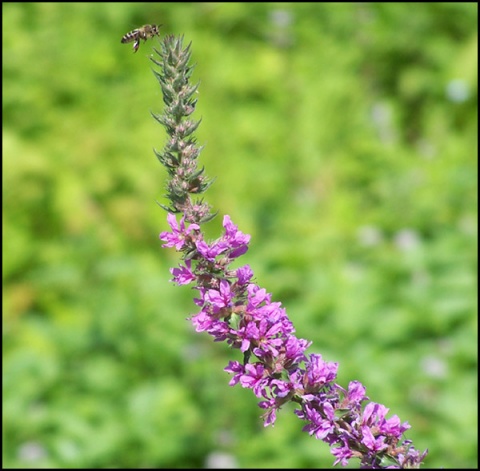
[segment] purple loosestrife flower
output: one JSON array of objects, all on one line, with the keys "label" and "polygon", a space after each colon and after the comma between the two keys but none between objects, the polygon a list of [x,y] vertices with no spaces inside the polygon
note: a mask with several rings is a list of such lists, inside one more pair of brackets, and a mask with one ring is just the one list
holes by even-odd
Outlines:
[{"label": "purple loosestrife flower", "polygon": [[181,266],[177,268],[173,268],[170,270],[174,277],[171,281],[175,282],[179,285],[183,285],[188,284],[195,280],[195,276],[191,269],[191,260],[185,260],[185,266]]},{"label": "purple loosestrife flower", "polygon": [[[216,341],[226,341],[231,347],[243,353],[243,363],[231,360],[224,370],[232,375],[229,384],[251,389],[260,402],[265,427],[274,424],[279,410],[288,402],[296,404],[295,414],[305,422],[303,430],[328,444],[335,459],[334,464],[346,466],[351,458],[358,458],[362,468],[418,468],[427,454],[416,451],[409,440],[400,441],[403,434],[410,427],[407,422],[401,423],[397,415],[387,419],[388,408],[368,400],[365,387],[358,381],[351,381],[347,390],[336,384],[338,364],[325,361],[320,354],[304,354],[311,342],[296,337],[294,327],[281,303],[272,301],[272,295],[252,281],[253,273],[248,264],[235,269],[230,268],[232,262],[247,252],[250,236],[241,232],[228,215],[223,218],[223,234],[216,241],[206,242],[201,225],[213,218],[209,206],[197,197],[212,184],[197,166],[197,159],[201,151],[192,135],[200,123],[190,119],[196,104],[195,94],[198,87],[189,84],[192,68],[189,64],[190,46],[183,48],[182,39],[167,35],[163,41],[159,61],[151,59],[160,68],[160,72],[154,72],[162,89],[165,106],[164,114],[154,118],[166,128],[169,138],[163,152],[154,152],[168,171],[167,195],[169,206],[160,205],[169,212],[167,219],[171,229],[160,234],[164,247],[173,247],[182,254],[184,264],[172,269],[173,281],[179,285],[192,284],[199,296],[193,300],[200,310],[190,318],[197,332],[207,332]],[[174,213],[182,214],[179,224]]]},{"label": "purple loosestrife flower", "polygon": [[349,461],[353,457],[353,453],[346,442],[343,442],[342,445],[333,447],[332,448],[331,452],[336,459],[333,464],[334,466],[339,463],[343,466],[347,466]]},{"label": "purple loosestrife flower", "polygon": [[199,230],[201,228],[196,224],[191,224],[186,230],[185,223],[185,219],[186,218],[182,217],[178,225],[175,215],[169,213],[167,217],[168,222],[171,228],[172,228],[172,232],[161,232],[159,238],[162,240],[167,242],[161,246],[164,247],[175,247],[177,251],[181,251],[189,237],[190,233],[195,230]]},{"label": "purple loosestrife flower", "polygon": [[319,407],[312,406],[307,403],[304,408],[305,412],[303,419],[309,421],[308,425],[304,426],[303,430],[308,432],[310,435],[314,435],[318,439],[324,440],[328,435],[333,433],[335,429],[335,411],[332,405],[328,402],[324,401],[321,408],[321,413],[318,408]]},{"label": "purple loosestrife flower", "polygon": [[221,311],[228,308],[231,308],[232,304],[233,294],[230,288],[230,284],[225,280],[220,280],[220,286],[218,290],[213,289],[209,289],[205,294],[204,298],[205,302],[210,304],[212,307],[213,314],[219,313]]},{"label": "purple loosestrife flower", "polygon": [[323,360],[321,355],[317,354],[311,354],[305,364],[306,366],[306,390],[308,391],[317,392],[320,388],[336,379],[338,364],[336,363],[328,363]]},{"label": "purple loosestrife flower", "polygon": [[184,250],[186,243],[197,248],[183,266],[171,270],[178,285],[197,281],[206,276],[204,267],[210,267],[215,270],[206,277],[207,282],[196,286],[201,296],[195,301],[202,309],[190,319],[198,332],[204,331],[212,335],[215,341],[227,341],[232,347],[254,355],[257,361],[249,363],[230,362],[225,370],[234,375],[229,385],[240,383],[242,387],[251,389],[257,397],[262,398],[258,405],[265,410],[263,417],[265,426],[274,424],[279,409],[290,400],[300,405],[296,412],[297,416],[306,422],[303,430],[330,445],[337,464],[346,465],[351,457],[361,458],[362,466],[381,467],[383,456],[395,457],[402,456],[395,462],[400,468],[400,459],[409,464],[414,464],[425,456],[412,451],[407,441],[397,447],[400,437],[410,426],[406,423],[401,424],[397,416],[387,419],[388,410],[385,406],[371,402],[362,411],[361,404],[368,399],[365,394],[365,387],[357,381],[352,381],[346,391],[335,383],[339,364],[325,361],[320,354],[311,354],[307,357],[304,353],[310,342],[295,337],[293,325],[279,302],[272,302],[272,295],[254,283],[249,283],[253,275],[250,267],[246,265],[236,270],[229,270],[230,254],[240,246],[245,251],[248,247],[249,238],[241,233],[231,222],[230,218],[224,218],[224,235],[211,244],[204,242],[203,234],[193,223],[187,227],[182,221],[179,225],[170,217],[171,233],[162,233],[162,238],[172,245]]},{"label": "purple loosestrife flower", "polygon": [[230,258],[236,258],[244,254],[248,249],[248,244],[250,240],[250,235],[244,234],[240,231],[239,231],[237,226],[233,224],[229,215],[224,216],[223,224],[225,231],[224,241],[229,245],[232,250],[230,253]]},{"label": "purple loosestrife flower", "polygon": [[249,266],[250,265],[245,265],[245,266],[238,268],[236,272],[236,275],[238,282],[239,285],[247,285],[253,276],[253,272]]}]

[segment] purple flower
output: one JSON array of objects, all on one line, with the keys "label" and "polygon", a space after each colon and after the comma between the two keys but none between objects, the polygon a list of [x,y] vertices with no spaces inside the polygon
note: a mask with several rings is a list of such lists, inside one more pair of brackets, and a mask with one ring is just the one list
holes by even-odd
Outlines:
[{"label": "purple flower", "polygon": [[276,420],[276,412],[279,407],[274,398],[267,399],[269,400],[259,402],[259,407],[267,410],[262,416],[264,423],[265,428],[270,425],[273,426]]},{"label": "purple flower", "polygon": [[286,340],[284,344],[285,350],[285,360],[286,358],[285,367],[287,368],[302,361],[306,359],[304,351],[313,343],[303,339],[299,339],[293,335],[289,335]]},{"label": "purple flower", "polygon": [[331,453],[336,457],[336,459],[333,465],[335,466],[336,464],[341,463],[342,467],[347,465],[349,460],[353,455],[352,451],[351,450],[346,442],[342,441],[342,445],[338,446],[339,447],[334,447],[331,449]]},{"label": "purple flower", "polygon": [[206,331],[213,337],[215,342],[224,341],[228,339],[230,330],[228,323],[224,321],[219,320],[215,320],[211,328]]},{"label": "purple flower", "polygon": [[382,422],[380,426],[380,431],[385,434],[393,436],[397,438],[401,437],[402,434],[411,427],[408,422],[400,423],[400,419],[396,414],[390,418]]},{"label": "purple flower", "polygon": [[232,386],[236,385],[240,380],[241,376],[245,373],[245,367],[242,365],[237,361],[230,361],[228,365],[224,370],[225,371],[234,375],[230,381],[228,385]]},{"label": "purple flower", "polygon": [[249,265],[244,265],[246,266],[241,267],[236,270],[236,275],[238,280],[238,284],[240,285],[244,285],[248,283],[251,279],[253,276],[253,272],[250,267]]},{"label": "purple flower", "polygon": [[181,265],[177,268],[173,268],[170,270],[174,277],[171,281],[175,282],[179,285],[185,285],[196,279],[196,277],[193,273],[191,269],[191,260],[185,260],[185,266],[181,266]]},{"label": "purple flower", "polygon": [[282,308],[280,302],[272,302],[268,301],[262,306],[255,311],[263,317],[268,318],[271,323],[275,323],[279,325],[279,327],[284,335],[290,334],[295,331],[293,325],[289,319],[284,308]]},{"label": "purple flower", "polygon": [[230,248],[235,249],[230,254],[230,258],[235,258],[239,256],[244,254],[248,249],[248,244],[250,240],[250,235],[242,233],[238,228],[231,220],[230,216],[225,215],[223,221],[223,226],[225,229],[224,241],[228,244]]},{"label": "purple flower", "polygon": [[398,464],[403,468],[409,468],[418,467],[418,464],[422,463],[424,459],[428,453],[428,448],[422,453],[410,446],[411,446],[411,440],[405,440],[402,444],[405,448],[409,448],[406,454],[402,453],[397,456]]},{"label": "purple flower", "polygon": [[[271,302],[272,295],[251,281],[254,275],[248,264],[232,271],[228,266],[231,260],[247,250],[250,237],[239,231],[227,215],[224,219],[225,234],[214,243],[206,243],[201,232],[191,233],[200,229],[196,223],[185,228],[184,217],[178,225],[175,216],[169,215],[168,220],[173,232],[162,232],[159,237],[166,242],[164,246],[183,250],[188,241],[188,257],[184,256],[185,264],[171,270],[174,282],[180,285],[195,282],[200,296],[193,301],[200,307],[200,312],[192,316],[191,320],[197,332],[205,331],[217,341],[225,341],[245,354],[243,365],[237,361],[229,363],[225,371],[233,375],[229,383],[251,389],[257,397],[262,398],[258,406],[266,411],[262,416],[265,426],[274,425],[277,411],[288,401],[294,401],[302,406],[294,414],[307,422],[303,430],[331,445],[336,464],[347,465],[351,457],[359,457],[363,467],[377,467],[386,454],[403,467],[417,467],[427,453],[420,454],[406,441],[399,447],[396,440],[410,427],[407,422],[402,424],[397,416],[386,419],[388,410],[385,406],[371,402],[362,411],[361,404],[368,399],[365,387],[358,381],[350,382],[347,390],[334,383],[337,376],[338,363],[324,361],[321,354],[304,355],[311,342],[294,336],[295,329],[280,302]],[[250,354],[255,355],[258,361],[249,364]]]},{"label": "purple flower", "polygon": [[385,415],[388,413],[389,409],[384,406],[384,405],[372,402],[370,402],[365,408],[363,413],[362,424],[372,426],[384,420]]},{"label": "purple flower", "polygon": [[260,363],[254,364],[246,364],[244,374],[240,378],[240,384],[245,388],[251,388],[257,397],[267,397],[267,389],[269,385],[268,373],[265,369],[264,365]]},{"label": "purple flower", "polygon": [[338,367],[338,363],[329,362],[325,362],[320,354],[309,354],[309,360],[305,363],[306,369],[306,388],[313,391],[317,391],[324,385],[334,381],[336,378]]},{"label": "purple flower", "polygon": [[[168,214],[167,219],[171,230],[159,234],[164,247],[174,247],[181,252],[184,264],[172,269],[173,282],[182,285],[194,282],[199,294],[193,301],[201,311],[190,318],[197,332],[205,331],[217,341],[226,341],[233,347],[244,353],[243,364],[232,360],[224,370],[233,375],[229,383],[252,389],[255,395],[263,399],[258,405],[265,410],[263,417],[265,426],[274,424],[277,411],[290,400],[301,407],[294,413],[306,422],[305,431],[331,445],[336,464],[347,465],[351,457],[361,458],[361,467],[366,469],[381,468],[387,464],[387,457],[403,468],[418,468],[427,452],[419,454],[406,439],[400,446],[398,437],[410,427],[407,422],[402,424],[397,416],[387,419],[388,408],[380,404],[369,403],[362,412],[361,404],[367,400],[365,387],[357,381],[351,381],[347,390],[334,383],[337,375],[338,364],[324,361],[321,355],[312,354],[307,357],[304,352],[311,342],[294,337],[295,329],[280,302],[271,302],[271,295],[252,282],[253,273],[248,265],[235,269],[230,268],[231,261],[246,253],[251,236],[241,232],[228,215],[223,218],[223,235],[209,244],[199,226],[215,216],[199,196],[206,191],[212,182],[204,176],[196,161],[201,150],[192,134],[200,123],[189,119],[196,106],[196,87],[189,84],[192,68],[189,64],[190,46],[183,48],[183,39],[168,34],[157,52],[162,61],[151,60],[162,68],[157,77],[169,79],[160,81],[165,105],[164,115],[155,118],[165,126],[168,136],[164,152],[154,152],[168,171],[167,196],[171,204],[164,209],[183,214],[178,224],[174,214]],[[249,363],[253,354],[257,359]],[[193,222],[186,228],[185,221]]]},{"label": "purple flower", "polygon": [[224,308],[232,306],[233,295],[231,291],[229,282],[225,280],[221,280],[219,290],[210,289],[205,293],[204,300],[212,306],[214,314],[217,313]]},{"label": "purple flower", "polygon": [[386,436],[380,435],[375,438],[371,430],[368,426],[361,427],[363,437],[361,441],[368,449],[374,452],[378,452],[384,450],[389,446],[385,442]]},{"label": "purple flower", "polygon": [[166,231],[159,234],[159,239],[167,242],[161,246],[164,247],[175,247],[178,252],[184,247],[186,237],[194,230],[199,230],[200,226],[197,224],[190,224],[186,230],[184,218],[183,216],[180,221],[180,225],[177,224],[176,218],[174,214],[168,213],[167,220],[173,232]]},{"label": "purple flower", "polygon": [[218,241],[213,243],[209,246],[204,240],[197,240],[196,243],[196,247],[198,251],[206,260],[211,261],[215,261],[216,257],[228,249],[228,245],[222,241]]},{"label": "purple flower", "polygon": [[298,392],[303,390],[303,386],[302,381],[303,371],[298,369],[288,374],[288,381],[280,380],[275,379],[271,382],[272,392],[275,397],[283,398],[287,397],[290,393],[294,394]]},{"label": "purple flower", "polygon": [[317,407],[315,407],[307,403],[304,404],[303,411],[296,411],[297,415],[310,423],[303,427],[303,430],[308,432],[310,435],[314,435],[318,439],[324,440],[328,435],[334,432],[335,426],[335,415],[333,406],[328,402],[324,402],[323,406],[320,406],[324,413],[320,413]]},{"label": "purple flower", "polygon": [[205,311],[201,310],[198,314],[195,315],[190,318],[197,332],[207,331],[212,328],[215,321],[215,319]]},{"label": "purple flower", "polygon": [[241,351],[244,352],[249,349],[252,344],[254,345],[253,353],[259,357],[263,357],[266,353],[270,353],[275,356],[278,355],[278,348],[283,344],[284,340],[276,335],[281,331],[281,324],[271,322],[265,318],[259,319],[261,320],[254,319],[248,322],[237,330],[232,330],[232,334],[242,342],[241,347]]},{"label": "purple flower", "polygon": [[411,427],[407,422],[400,424],[400,419],[396,415],[386,421],[385,417],[389,410],[384,405],[371,402],[365,406],[362,418],[362,425],[365,425],[369,427],[375,427],[382,433],[390,435],[398,438],[407,430]]},{"label": "purple flower", "polygon": [[190,318],[197,332],[205,331],[214,337],[214,341],[223,341],[227,339],[230,329],[227,322],[217,319],[204,310],[202,310],[197,314]]},{"label": "purple flower", "polygon": [[261,288],[254,284],[250,284],[247,289],[248,293],[248,299],[247,310],[252,311],[258,306],[264,302],[270,302],[271,295],[267,293],[265,289]]},{"label": "purple flower", "polygon": [[249,332],[251,340],[255,340],[257,346],[253,349],[253,353],[259,357],[264,357],[267,353],[277,357],[279,353],[279,348],[283,345],[284,339],[278,335],[282,330],[282,325],[277,322],[273,322],[269,319],[263,318],[259,321],[249,323],[250,328]]},{"label": "purple flower", "polygon": [[[231,258],[235,258],[245,253],[248,249],[248,243],[251,237],[237,230],[237,226],[232,223],[229,216],[225,216],[224,221],[225,235],[218,240],[208,245],[204,240],[196,240],[196,247],[198,251],[206,260],[215,261],[216,257],[221,254],[230,250],[228,257]],[[241,273],[248,276],[246,271]]]},{"label": "purple flower", "polygon": [[358,381],[351,381],[349,384],[347,397],[349,402],[355,404],[359,404],[368,398],[365,396],[366,388]]}]

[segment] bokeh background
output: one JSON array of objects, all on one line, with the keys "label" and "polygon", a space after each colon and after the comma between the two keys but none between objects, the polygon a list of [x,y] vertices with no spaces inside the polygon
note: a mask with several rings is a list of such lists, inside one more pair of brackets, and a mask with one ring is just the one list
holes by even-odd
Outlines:
[{"label": "bokeh background", "polygon": [[259,283],[284,305],[300,337],[314,341],[310,350],[340,364],[338,383],[361,380],[371,400],[384,404],[412,426],[406,435],[419,450],[430,449],[426,467],[477,467],[477,98],[477,3],[468,3],[67,3],[17,3],[2,3],[3,70],[3,467],[159,468],[200,467],[331,467],[334,460],[327,445],[301,432],[303,423],[285,406],[274,427],[264,428],[252,391],[229,387],[224,367],[241,354],[194,332],[186,317],[196,312],[192,289],[171,285],[169,269],[180,260],[174,250],[161,249],[158,233],[167,229],[165,213],[155,202],[163,202],[166,177],[151,148],[162,149],[167,136],[149,112],[162,112],[162,97],[148,58],[159,39],[142,43],[137,53],[119,40],[127,32],[145,23],[163,23],[162,34],[185,35],[185,43],[192,42],[193,81],[201,81],[195,117],[203,120],[197,134],[207,175],[217,179],[205,197],[220,215],[205,229],[211,238],[219,236],[223,214],[229,214],[242,231],[253,235],[249,251],[239,262],[250,264]]}]

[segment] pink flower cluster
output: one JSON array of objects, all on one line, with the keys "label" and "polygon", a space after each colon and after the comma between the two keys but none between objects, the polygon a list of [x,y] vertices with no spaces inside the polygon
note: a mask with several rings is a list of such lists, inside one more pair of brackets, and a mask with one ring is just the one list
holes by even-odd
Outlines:
[{"label": "pink flower cluster", "polygon": [[224,234],[211,244],[206,242],[198,224],[185,225],[184,217],[178,224],[174,214],[168,214],[168,221],[172,232],[162,232],[159,238],[165,242],[162,247],[173,247],[184,254],[185,264],[171,270],[174,282],[180,285],[194,283],[199,295],[195,302],[201,310],[190,318],[197,332],[208,332],[217,341],[225,341],[233,348],[239,349],[244,355],[244,362],[231,361],[224,370],[233,375],[229,384],[251,389],[260,400],[259,407],[265,410],[263,417],[265,426],[274,424],[277,411],[289,400],[298,404],[296,415],[307,423],[302,430],[329,444],[336,464],[346,465],[351,457],[360,458],[362,467],[375,468],[418,468],[427,452],[420,453],[413,448],[408,440],[400,441],[403,434],[410,427],[407,422],[401,423],[397,416],[386,419],[388,409],[383,405],[370,402],[362,409],[362,403],[368,400],[365,387],[357,381],[351,381],[347,391],[335,383],[339,364],[323,361],[321,354],[304,354],[311,343],[294,335],[295,330],[280,302],[272,302],[270,294],[251,281],[254,274],[248,265],[233,270],[229,269],[230,263],[247,251],[250,236],[242,233],[227,215],[223,219]]}]

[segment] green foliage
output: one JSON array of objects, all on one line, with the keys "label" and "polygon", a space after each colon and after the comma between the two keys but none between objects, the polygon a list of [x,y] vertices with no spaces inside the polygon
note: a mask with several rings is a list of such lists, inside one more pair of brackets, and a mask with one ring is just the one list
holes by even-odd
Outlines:
[{"label": "green foliage", "polygon": [[[333,460],[326,446],[301,432],[302,424],[287,407],[271,429],[263,429],[256,398],[248,390],[228,387],[229,376],[221,370],[238,353],[193,332],[185,318],[195,311],[190,290],[169,285],[169,268],[178,262],[173,251],[160,250],[159,232],[167,229],[165,215],[154,200],[163,202],[165,174],[151,148],[161,149],[167,136],[149,112],[160,113],[164,103],[147,57],[158,39],[142,43],[137,54],[119,41],[126,32],[144,23],[163,23],[161,34],[185,34],[186,43],[192,40],[193,82],[200,81],[196,119],[203,118],[196,137],[206,146],[200,158],[208,175],[217,178],[206,197],[215,210],[230,216],[243,232],[252,234],[251,248],[242,261],[251,264],[258,282],[286,306],[299,336],[315,341],[311,349],[340,364],[340,383],[358,379],[367,386],[367,394],[413,425],[407,435],[419,450],[429,448],[426,467],[477,467],[477,361],[476,280],[477,204],[477,5],[472,3],[361,4],[269,3],[72,3],[3,3],[3,16],[3,463],[5,467],[202,467],[213,451],[232,453],[240,467],[330,467]],[[207,227],[213,238],[219,234],[221,216]]]}]

